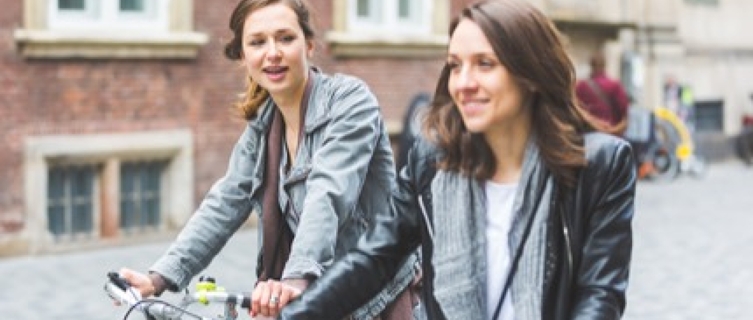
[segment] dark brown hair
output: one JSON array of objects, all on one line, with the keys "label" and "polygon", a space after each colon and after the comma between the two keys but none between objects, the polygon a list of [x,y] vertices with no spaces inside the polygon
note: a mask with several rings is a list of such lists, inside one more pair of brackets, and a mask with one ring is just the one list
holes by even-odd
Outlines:
[{"label": "dark brown hair", "polygon": [[[225,46],[224,53],[226,57],[231,60],[242,60],[243,36],[244,24],[247,16],[258,9],[279,3],[285,4],[293,10],[298,18],[298,23],[302,30],[306,39],[311,41],[315,36],[315,32],[311,21],[309,5],[303,0],[242,0],[236,6],[231,15],[229,22],[229,28],[233,33],[233,37]],[[246,91],[241,100],[235,103],[235,107],[244,119],[251,119],[255,117],[260,106],[268,97],[268,92],[252,79],[248,77],[248,82]]]},{"label": "dark brown hair", "polygon": [[[585,111],[578,104],[574,91],[576,78],[574,68],[563,46],[560,34],[552,22],[531,4],[517,0],[482,0],[466,7],[451,23],[449,33],[451,37],[461,19],[469,19],[479,26],[489,41],[497,57],[523,88],[530,90],[532,121],[531,127],[544,162],[555,178],[566,186],[574,186],[577,170],[586,164],[582,133],[595,129]],[[466,129],[460,114],[450,95],[448,87],[450,71],[446,65],[440,74],[430,112],[427,116],[424,128],[428,137],[434,141],[445,154],[438,166],[443,169],[460,172],[479,179],[489,179],[496,169],[496,161],[486,140],[479,134],[473,134]]]}]

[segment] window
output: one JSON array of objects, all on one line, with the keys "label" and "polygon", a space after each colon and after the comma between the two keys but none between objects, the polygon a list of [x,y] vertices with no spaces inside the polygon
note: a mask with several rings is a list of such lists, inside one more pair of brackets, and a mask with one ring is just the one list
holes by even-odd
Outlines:
[{"label": "window", "polygon": [[719,0],[685,0],[686,3],[692,5],[701,5],[714,6],[718,6],[719,4]]},{"label": "window", "polygon": [[333,30],[326,35],[331,51],[336,56],[384,56],[411,57],[422,56],[438,57],[443,54],[447,42],[446,27],[449,23],[450,0],[334,0]]},{"label": "window", "polygon": [[693,121],[695,121],[695,130],[699,132],[722,132],[724,125],[724,105],[723,100],[704,100],[704,101],[695,101]]},{"label": "window", "polygon": [[121,164],[120,171],[120,227],[122,231],[131,232],[145,230],[157,230],[161,223],[160,206],[161,176],[163,169],[166,165],[166,161],[149,161],[147,162],[131,162]]},{"label": "window", "polygon": [[53,167],[49,170],[47,203],[48,229],[57,240],[79,236],[92,236],[94,231],[94,205],[95,194],[94,189],[96,168],[91,165],[70,165]]},{"label": "window", "polygon": [[194,211],[193,190],[192,137],[189,130],[64,136],[34,136],[27,139],[25,147],[25,206],[31,223],[29,227],[32,234],[38,235],[33,245],[40,250],[66,250],[66,246],[78,247],[83,244],[94,243],[108,238],[135,239],[144,234],[156,235],[160,232],[173,229],[185,223]]},{"label": "window", "polygon": [[378,34],[387,32],[391,34],[429,34],[431,31],[431,1],[419,0],[354,0],[349,21],[349,29],[354,31],[367,32]]},{"label": "window", "polygon": [[49,27],[54,30],[85,30],[95,28],[101,31],[106,30],[140,30],[152,32],[168,32],[168,1],[149,0],[59,0],[48,2],[49,18]]},{"label": "window", "polygon": [[26,58],[122,58],[126,59],[139,58],[196,58],[199,48],[208,42],[208,35],[193,31],[193,0],[23,0],[25,16],[23,28],[15,30],[14,35],[19,52]]}]

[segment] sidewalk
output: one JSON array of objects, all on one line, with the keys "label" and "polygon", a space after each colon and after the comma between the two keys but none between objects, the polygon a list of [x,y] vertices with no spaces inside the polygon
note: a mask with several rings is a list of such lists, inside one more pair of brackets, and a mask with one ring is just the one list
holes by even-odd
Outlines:
[{"label": "sidewalk", "polygon": [[[126,266],[133,269],[145,271],[167,248],[170,242],[162,242],[152,244],[123,247],[71,254],[49,256],[29,257],[0,260],[0,274],[4,278],[0,292],[0,318],[18,320],[38,320],[45,319],[68,320],[109,320],[122,319],[127,309],[123,307],[115,307],[103,290],[107,272]],[[225,287],[230,291],[250,291],[255,280],[255,268],[257,240],[257,233],[255,229],[244,229],[235,235],[203,274],[211,275],[217,279],[218,284]],[[177,302],[181,296],[167,293],[162,296]],[[137,316],[132,316],[128,319],[142,319]],[[250,319],[246,314],[239,319]]]}]

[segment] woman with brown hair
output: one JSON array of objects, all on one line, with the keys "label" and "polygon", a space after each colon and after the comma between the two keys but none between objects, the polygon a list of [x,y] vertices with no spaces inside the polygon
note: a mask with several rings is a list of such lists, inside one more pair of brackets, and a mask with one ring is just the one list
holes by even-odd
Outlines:
[{"label": "woman with brown hair", "polygon": [[379,216],[378,224],[361,238],[359,245],[281,312],[283,319],[334,319],[346,314],[376,292],[379,287],[393,276],[403,258],[420,246],[423,253],[422,306],[428,319],[619,319],[624,311],[632,243],[631,223],[634,207],[635,175],[631,148],[625,141],[597,131],[576,101],[574,69],[553,23],[531,4],[518,0],[486,0],[467,6],[451,25],[447,56],[425,124],[427,140],[415,143],[407,164],[400,172],[397,191],[393,194],[390,213]]},{"label": "woman with brown hair", "polygon": [[[275,315],[290,297],[289,292],[297,292],[322,275],[331,264],[346,253],[374,221],[373,214],[388,210],[389,196],[395,185],[394,159],[379,106],[373,94],[361,80],[345,75],[328,75],[311,66],[309,61],[314,51],[314,34],[307,5],[301,0],[241,0],[233,11],[229,24],[233,37],[226,45],[225,54],[230,60],[242,62],[248,74],[247,92],[236,106],[247,124],[231,155],[227,173],[210,190],[199,207],[170,248],[151,268],[148,276],[125,268],[120,273],[146,297],[167,290],[176,291],[188,285],[192,278],[205,268],[252,212],[259,214],[261,247],[257,268],[257,292],[264,292],[254,298],[254,317]],[[393,279],[384,283],[352,316],[358,319],[371,319],[378,316],[413,315],[410,299],[395,300],[413,279],[415,257],[409,257]]]}]

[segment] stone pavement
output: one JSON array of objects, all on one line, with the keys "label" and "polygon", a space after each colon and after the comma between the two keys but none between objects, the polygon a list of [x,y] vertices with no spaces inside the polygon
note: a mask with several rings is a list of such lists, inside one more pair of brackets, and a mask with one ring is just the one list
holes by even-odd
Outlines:
[{"label": "stone pavement", "polygon": [[664,183],[641,182],[638,187],[634,225],[634,245],[631,281],[628,291],[628,305],[625,319],[634,320],[681,320],[751,319],[750,308],[753,304],[753,200],[753,167],[746,167],[737,160],[728,160],[721,163],[712,163],[707,176],[698,180],[684,175],[674,182]]},{"label": "stone pavement", "polygon": [[[628,305],[624,319],[632,320],[673,319],[749,319],[747,308],[753,304],[753,232],[749,231],[753,225],[753,169],[731,160],[712,164],[706,178],[699,179],[683,176],[673,182],[639,182],[634,225],[635,243],[630,285],[628,291]],[[112,306],[102,289],[106,272],[125,266],[144,271],[167,247],[167,241],[153,244],[114,248],[69,254],[0,259],[0,274],[3,278],[0,293],[0,319],[30,320],[47,319],[122,319],[126,308]],[[257,233],[253,228],[237,233],[204,274],[212,275],[229,290],[247,290],[254,280]],[[166,298],[176,300],[178,296],[168,294]]]},{"label": "stone pavement", "polygon": [[[115,271],[124,266],[137,270],[146,270],[163,252],[170,242],[159,242],[153,244],[114,248],[70,254],[17,258],[0,260],[0,274],[3,278],[0,293],[0,319],[29,320],[53,319],[60,320],[111,320],[122,319],[127,309],[123,307],[115,307],[103,289],[107,272],[111,270]],[[257,240],[257,233],[255,229],[244,229],[235,235],[202,275],[210,275],[216,278],[219,285],[224,287],[229,291],[250,291],[255,280],[255,267]],[[180,301],[180,295],[167,293],[161,296],[171,302]],[[202,315],[212,315],[212,311],[220,311],[202,306],[196,307],[211,311]],[[144,318],[131,315],[128,319],[135,320]],[[239,319],[251,319],[245,314]]]}]

